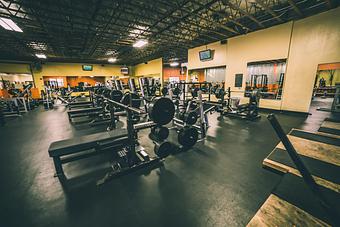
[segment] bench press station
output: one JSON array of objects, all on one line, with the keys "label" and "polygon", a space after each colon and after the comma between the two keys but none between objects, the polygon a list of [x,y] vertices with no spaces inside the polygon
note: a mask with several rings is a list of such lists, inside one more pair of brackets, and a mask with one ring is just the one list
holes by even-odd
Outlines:
[{"label": "bench press station", "polygon": [[[134,122],[133,115],[135,114],[139,115],[145,112],[141,110],[106,98],[106,101],[117,107],[126,111],[127,115],[127,129],[119,129],[112,131],[93,134],[65,140],[53,142],[48,149],[49,156],[53,158],[57,177],[62,181],[66,180],[62,165],[63,164],[96,155],[106,151],[113,152],[117,161],[112,171],[106,174],[104,178],[97,183],[100,184],[104,183],[110,179],[120,176],[145,167],[153,166],[162,161],[166,157],[171,154],[173,147],[168,141],[154,141],[155,145],[155,157],[151,157],[142,149],[138,150],[137,147],[139,146],[137,134],[139,130],[150,128],[162,127],[170,122],[174,118],[175,107],[172,101],[167,98],[161,97],[153,100],[148,109],[148,114],[150,121],[137,124]],[[132,101],[130,94],[130,104]]]}]

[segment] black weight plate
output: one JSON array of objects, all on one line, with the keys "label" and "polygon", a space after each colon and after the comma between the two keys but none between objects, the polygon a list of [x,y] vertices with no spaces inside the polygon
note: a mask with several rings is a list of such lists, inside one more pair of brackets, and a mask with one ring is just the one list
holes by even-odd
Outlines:
[{"label": "black weight plate", "polygon": [[160,157],[163,158],[164,158],[170,155],[173,148],[172,144],[170,142],[166,141],[159,144],[156,144],[154,150],[155,154]]},{"label": "black weight plate", "polygon": [[126,105],[130,105],[130,94],[131,94],[132,102],[132,107],[137,108],[139,108],[141,104],[141,101],[139,95],[134,93],[129,93],[125,93],[121,101],[122,104]]},{"label": "black weight plate", "polygon": [[216,89],[215,93],[215,97],[218,99],[221,99],[225,94],[224,90],[222,89],[224,88],[220,88]]},{"label": "black weight plate", "polygon": [[163,125],[167,124],[173,119],[175,111],[175,106],[172,101],[168,98],[162,97],[157,97],[159,98],[155,98],[149,106],[149,111],[148,111],[150,119],[154,121],[154,122],[158,124]]},{"label": "black weight plate", "polygon": [[173,90],[173,95],[177,96],[180,95],[181,91],[178,87],[175,87]]},{"label": "black weight plate", "polygon": [[185,127],[181,129],[178,134],[178,142],[183,146],[189,148],[195,145],[198,139],[198,133],[197,129],[196,129],[192,127]]},{"label": "black weight plate", "polygon": [[153,129],[151,130],[155,137],[156,137],[160,140],[164,140],[168,138],[169,134],[169,129],[165,127],[153,127],[155,128],[151,128]]},{"label": "black weight plate", "polygon": [[111,90],[107,88],[105,89],[104,90],[102,94],[105,98],[110,98],[110,96]]},{"label": "black weight plate", "polygon": [[121,91],[117,90],[112,90],[110,94],[111,101],[112,100],[118,102],[120,102],[121,98],[122,100],[123,94]]},{"label": "black weight plate", "polygon": [[198,118],[198,116],[197,112],[193,111],[189,112],[185,114],[185,119],[184,119],[187,124],[192,125],[196,123]]},{"label": "black weight plate", "polygon": [[162,95],[165,96],[168,94],[168,88],[167,87],[163,87],[161,90]]},{"label": "black weight plate", "polygon": [[194,88],[192,88],[191,93],[193,97],[197,97],[198,96],[198,92],[200,89],[196,87]]}]

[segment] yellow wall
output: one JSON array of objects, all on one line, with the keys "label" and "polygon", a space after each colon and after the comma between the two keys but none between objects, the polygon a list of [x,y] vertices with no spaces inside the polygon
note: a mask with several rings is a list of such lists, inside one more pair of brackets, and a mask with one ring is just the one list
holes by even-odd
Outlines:
[{"label": "yellow wall", "polygon": [[[308,112],[318,64],[336,62],[340,62],[340,7],[332,10],[307,18],[294,22],[290,22],[266,29],[228,39],[226,46],[214,42],[210,48],[212,49],[216,48],[216,52],[221,52],[225,50],[226,56],[223,61],[217,64],[226,65],[226,86],[230,86],[233,92],[231,96],[243,96],[247,74],[247,63],[249,62],[288,58],[282,100],[273,100],[261,99],[260,103],[260,107],[304,112]],[[188,61],[189,69],[194,68],[215,67],[217,63],[213,61],[209,62],[200,62],[198,51],[206,48],[206,45],[188,50]],[[234,88],[234,79],[236,73],[243,73],[243,88]],[[242,98],[241,102],[245,102],[246,98]]]},{"label": "yellow wall", "polygon": [[[318,79],[323,78],[326,80],[326,86],[331,86],[335,86],[336,83],[340,83],[340,69],[336,69],[333,76],[332,84],[330,85],[330,72],[327,71],[329,70],[323,70],[319,71],[319,74]],[[318,80],[316,85],[318,86],[319,82],[319,80]]]},{"label": "yellow wall", "polygon": [[283,99],[282,108],[286,110],[292,110],[296,111],[307,112],[309,108],[316,72],[319,64],[325,63],[340,62],[340,7],[327,12],[295,22],[293,30],[293,33],[286,74],[287,74],[283,91]]},{"label": "yellow wall", "polygon": [[27,73],[31,74],[29,64],[20,64],[4,63],[0,63],[0,73],[11,73],[16,74]]},{"label": "yellow wall", "polygon": [[[121,66],[115,65],[107,65],[93,64],[93,71],[82,71],[82,64],[78,63],[46,63],[42,65],[42,70],[40,71],[33,70],[33,76],[36,87],[40,90],[44,89],[43,88],[43,76],[55,76],[59,77],[68,76],[104,76],[108,79],[113,76],[121,76],[120,70]],[[10,64],[0,63],[0,72],[15,73],[30,73],[29,66],[28,64]]]},{"label": "yellow wall", "polygon": [[143,63],[134,66],[133,71],[133,76],[154,76],[162,78],[163,67],[163,63],[162,58],[160,58],[158,59],[152,60],[147,62],[147,64]]},{"label": "yellow wall", "polygon": [[[220,42],[216,42],[207,45],[198,47],[191,49],[188,50],[188,68],[189,70],[194,69],[204,68],[220,66],[225,66],[226,64],[226,56],[227,44],[220,44]],[[199,52],[207,49],[211,49],[215,51],[214,53],[213,60],[209,61],[200,61],[199,56]]]}]

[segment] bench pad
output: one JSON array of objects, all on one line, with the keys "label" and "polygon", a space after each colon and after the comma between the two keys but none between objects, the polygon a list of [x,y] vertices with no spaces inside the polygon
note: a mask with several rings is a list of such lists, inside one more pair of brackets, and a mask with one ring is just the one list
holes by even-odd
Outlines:
[{"label": "bench pad", "polygon": [[52,142],[48,150],[50,158],[51,157],[66,155],[74,153],[93,148],[99,145],[99,143],[113,140],[128,136],[128,133],[126,129],[114,129],[116,130],[106,132],[102,132],[83,136],[79,137],[76,137],[69,139],[54,142]]}]

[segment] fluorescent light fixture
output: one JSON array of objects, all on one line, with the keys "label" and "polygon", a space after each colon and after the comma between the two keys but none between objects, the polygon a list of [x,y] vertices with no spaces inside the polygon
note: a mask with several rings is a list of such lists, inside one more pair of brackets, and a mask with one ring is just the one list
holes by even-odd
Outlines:
[{"label": "fluorescent light fixture", "polygon": [[41,59],[45,59],[48,57],[44,54],[35,54],[36,56],[37,57]]},{"label": "fluorescent light fixture", "polygon": [[47,44],[42,42],[37,42],[33,41],[27,44],[29,47],[30,47],[35,50],[42,51],[48,50],[47,49]]},{"label": "fluorescent light fixture", "polygon": [[171,62],[170,65],[172,67],[174,67],[179,66],[179,62]]},{"label": "fluorescent light fixture", "polygon": [[136,29],[131,30],[129,36],[130,37],[136,37],[143,33],[146,34],[147,32],[148,27],[144,26],[138,26],[140,25],[136,26]]},{"label": "fluorescent light fixture", "polygon": [[140,48],[147,44],[149,42],[145,40],[139,40],[133,44],[133,47]]},{"label": "fluorescent light fixture", "polygon": [[117,58],[112,57],[108,59],[109,64],[110,63],[113,63],[117,61]]},{"label": "fluorescent light fixture", "polygon": [[111,56],[115,54],[116,52],[116,50],[109,50],[104,54],[108,56],[111,55]]},{"label": "fluorescent light fixture", "polygon": [[17,32],[23,32],[17,25],[15,22],[8,18],[0,17],[0,24],[4,29]]}]

